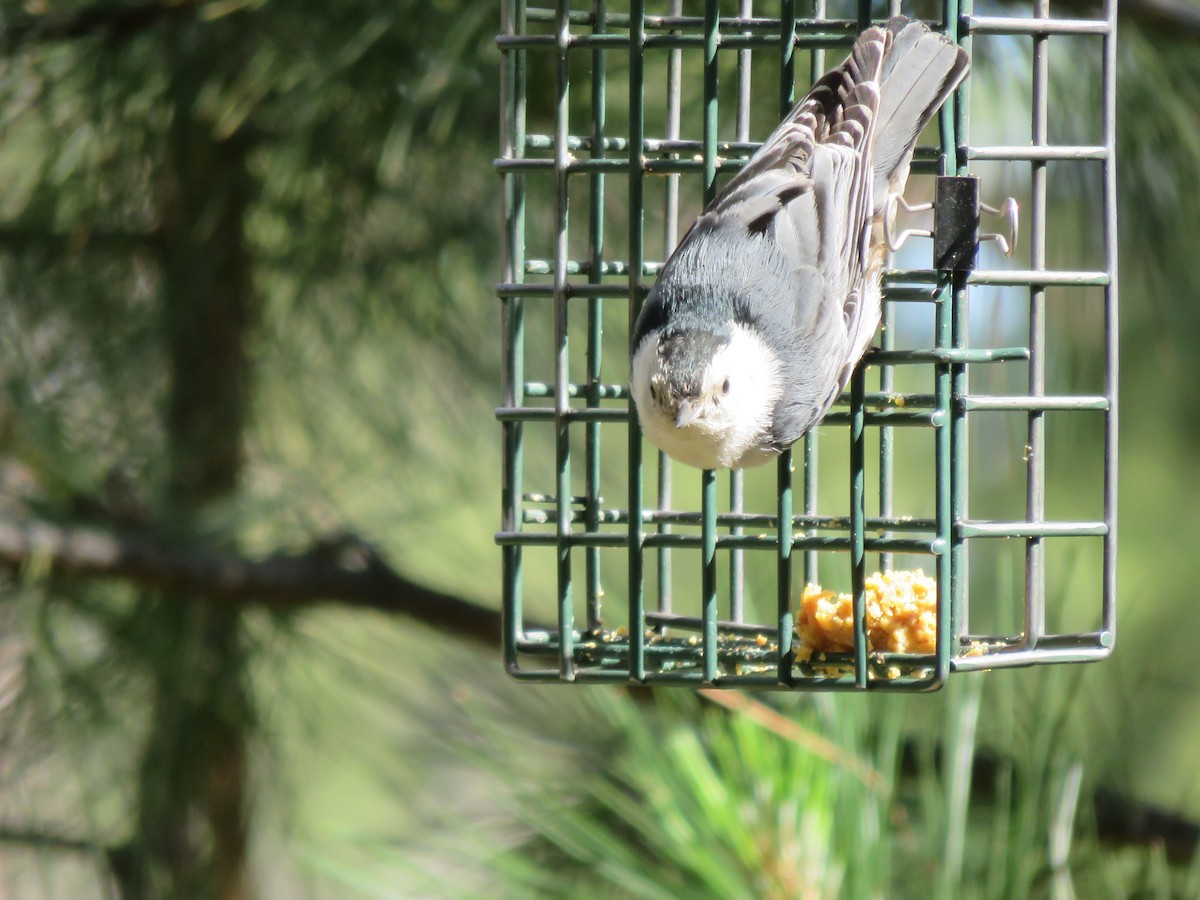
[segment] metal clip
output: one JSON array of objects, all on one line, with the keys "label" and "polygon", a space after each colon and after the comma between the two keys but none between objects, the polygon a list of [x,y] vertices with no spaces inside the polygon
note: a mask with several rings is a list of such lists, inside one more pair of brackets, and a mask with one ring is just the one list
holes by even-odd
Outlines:
[{"label": "metal clip", "polygon": [[[973,267],[978,244],[984,241],[994,241],[1007,258],[1014,254],[1019,234],[1019,207],[1014,197],[1007,197],[998,209],[978,201],[979,183],[976,177],[945,176],[938,179],[938,200],[933,203],[909,204],[900,193],[890,193],[883,206],[883,236],[889,251],[896,252],[912,237],[935,238],[935,261],[939,268],[968,269]],[[935,210],[935,229],[905,229],[896,236],[892,229],[898,206],[910,214]],[[1008,234],[994,233],[979,233],[978,222],[981,214],[1008,219]]]},{"label": "metal clip", "polygon": [[984,233],[979,235],[979,241],[993,241],[997,243],[1004,256],[1011,257],[1015,251],[1019,233],[1019,209],[1016,199],[1009,196],[998,209],[983,203],[979,207],[981,212],[995,217],[1005,216],[1008,220],[1009,232],[1008,236],[997,233]]},{"label": "metal clip", "polygon": [[891,252],[897,252],[910,237],[933,237],[933,232],[928,229],[906,229],[894,237],[892,233],[892,223],[895,217],[897,204],[909,213],[925,212],[933,209],[933,202],[910,205],[900,193],[890,193],[886,199],[883,214],[883,232],[886,245]]}]

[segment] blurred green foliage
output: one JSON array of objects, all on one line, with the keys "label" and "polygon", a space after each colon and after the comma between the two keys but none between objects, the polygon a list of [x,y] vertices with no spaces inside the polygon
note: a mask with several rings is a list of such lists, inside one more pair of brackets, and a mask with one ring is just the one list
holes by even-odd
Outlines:
[{"label": "blurred green foliage", "polygon": [[[1195,43],[1133,24],[1123,27],[1121,113],[1124,364],[1121,646],[1103,667],[961,678],[934,698],[787,697],[768,702],[843,754],[821,757],[789,736],[687,694],[635,698],[615,691],[520,688],[503,681],[495,655],[382,613],[326,608],[291,615],[268,607],[231,611],[145,583],[63,578],[37,553],[0,575],[0,891],[15,896],[542,896],[1016,897],[1020,896],[1200,896],[1200,866],[1176,846],[1099,845],[1090,797],[1107,789],[1200,819],[1194,759],[1200,720],[1188,635],[1200,633],[1186,551],[1200,540],[1196,468],[1197,263],[1188,249],[1200,159]],[[499,557],[492,546],[499,436],[491,420],[499,358],[492,284],[498,271],[496,4],[463,0],[337,0],[316,6],[254,0],[90,4],[3,1],[0,17],[0,519],[144,531],[180,547],[262,556],[351,532],[370,542],[399,572],[494,607]],[[1093,186],[1082,182],[1060,197],[1063,226],[1087,249]],[[1020,56],[977,74],[1003,112],[1020,89]],[[213,445],[190,441],[183,410],[212,418]],[[189,465],[217,472],[206,491],[180,475]],[[1097,73],[1083,67],[1075,103],[1089,104]],[[620,124],[622,91],[610,90],[611,120]],[[1054,471],[1065,485],[1077,477],[1067,457]],[[1096,368],[1081,340],[1079,377]],[[874,788],[855,773],[864,764],[880,776]],[[231,400],[206,406],[208,385]]]}]

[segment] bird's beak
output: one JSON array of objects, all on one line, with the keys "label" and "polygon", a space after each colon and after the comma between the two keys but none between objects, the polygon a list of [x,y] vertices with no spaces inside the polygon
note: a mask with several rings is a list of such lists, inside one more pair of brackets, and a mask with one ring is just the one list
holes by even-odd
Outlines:
[{"label": "bird's beak", "polygon": [[677,428],[681,429],[687,426],[697,418],[701,411],[701,407],[699,403],[695,403],[686,399],[682,399],[679,404],[675,424]]}]

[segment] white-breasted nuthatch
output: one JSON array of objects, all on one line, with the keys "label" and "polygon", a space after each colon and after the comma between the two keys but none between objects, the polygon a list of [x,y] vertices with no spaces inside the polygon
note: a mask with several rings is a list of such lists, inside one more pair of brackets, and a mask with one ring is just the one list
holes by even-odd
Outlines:
[{"label": "white-breasted nuthatch", "polygon": [[969,70],[968,56],[945,36],[897,16],[884,26],[864,30],[845,61],[821,79],[697,219],[664,266],[637,319],[631,341],[631,389],[644,434],[671,457],[702,469],[761,465],[793,444],[826,413],[870,344],[881,316],[881,276],[888,251],[882,229],[889,195],[903,193],[918,135]]}]

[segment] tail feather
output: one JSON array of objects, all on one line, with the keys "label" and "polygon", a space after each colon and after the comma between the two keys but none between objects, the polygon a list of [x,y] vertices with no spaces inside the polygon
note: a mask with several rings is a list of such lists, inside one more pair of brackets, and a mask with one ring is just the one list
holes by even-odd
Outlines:
[{"label": "tail feather", "polygon": [[893,39],[881,73],[881,94],[876,131],[874,166],[875,178],[874,193],[876,206],[881,208],[889,193],[903,190],[916,142],[920,134],[952,91],[961,83],[969,68],[969,59],[965,51],[955,46],[945,35],[931,31],[922,23],[895,16],[887,25]]},{"label": "tail feather", "polygon": [[933,32],[924,24],[897,15],[884,26],[871,27],[860,34],[846,60],[817,81],[746,164],[713,200],[706,212],[723,213],[751,202],[741,212],[754,211],[753,222],[759,222],[758,213],[782,208],[776,193],[782,188],[791,200],[797,195],[790,188],[796,177],[809,172],[816,146],[828,142],[860,150],[861,158],[853,173],[859,185],[851,193],[864,199],[868,216],[879,216],[890,192],[903,191],[916,140],[944,100],[964,78],[970,65],[967,55],[942,34]]}]

